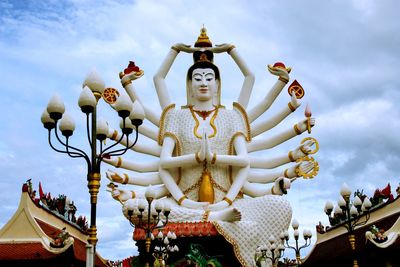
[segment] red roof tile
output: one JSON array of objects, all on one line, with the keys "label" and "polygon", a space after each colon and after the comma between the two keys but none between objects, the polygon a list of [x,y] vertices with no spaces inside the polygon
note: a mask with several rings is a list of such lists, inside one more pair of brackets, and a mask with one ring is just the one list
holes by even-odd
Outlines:
[{"label": "red roof tile", "polygon": [[50,252],[43,247],[42,243],[38,242],[25,242],[23,243],[18,243],[0,244],[0,260],[14,260],[16,259],[21,260],[44,259],[48,259],[57,257],[57,255]]}]

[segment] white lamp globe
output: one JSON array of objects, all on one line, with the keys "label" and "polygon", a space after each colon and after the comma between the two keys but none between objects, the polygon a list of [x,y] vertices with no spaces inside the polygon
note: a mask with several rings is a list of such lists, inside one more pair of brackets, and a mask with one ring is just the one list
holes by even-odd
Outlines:
[{"label": "white lamp globe", "polygon": [[63,102],[61,98],[58,94],[54,94],[49,101],[47,107],[47,111],[52,119],[56,121],[60,119],[61,119],[62,115],[65,111],[65,107]]},{"label": "white lamp globe", "polygon": [[55,123],[53,119],[51,119],[49,114],[46,109],[45,109],[42,114],[41,119],[41,121],[44,127],[45,128],[49,130],[53,129],[54,127],[55,129]]},{"label": "white lamp globe", "polygon": [[83,83],[83,87],[88,86],[93,93],[96,93],[101,95],[104,92],[105,88],[105,84],[103,80],[97,72],[96,70],[92,70],[92,71],[88,73]]},{"label": "white lamp globe", "polygon": [[72,118],[69,114],[64,114],[64,115],[60,121],[59,126],[59,128],[63,135],[66,137],[72,136],[73,132],[75,129],[75,124]]},{"label": "white lamp globe", "polygon": [[87,114],[93,112],[94,109],[97,103],[97,101],[92,91],[86,86],[85,86],[82,91],[80,95],[78,100],[78,104],[82,111],[83,112]]}]

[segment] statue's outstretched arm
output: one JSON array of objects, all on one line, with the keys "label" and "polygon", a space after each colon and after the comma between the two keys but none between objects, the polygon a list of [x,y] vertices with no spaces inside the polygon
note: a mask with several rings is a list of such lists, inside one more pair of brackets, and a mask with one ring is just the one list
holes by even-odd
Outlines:
[{"label": "statue's outstretched arm", "polygon": [[143,124],[139,127],[138,126],[139,133],[157,142],[158,140],[158,130],[155,130],[154,127],[151,127],[147,125]]},{"label": "statue's outstretched arm", "polygon": [[143,108],[145,113],[145,117],[153,124],[158,127],[159,125],[160,114],[155,112],[154,109],[150,108],[151,106],[146,105],[142,105],[144,104],[135,91],[133,85],[131,84],[129,84],[124,87],[127,93],[133,102],[136,100],[137,101],[141,104]]},{"label": "statue's outstretched arm", "polygon": [[174,147],[175,147],[175,140],[169,136],[165,136],[163,143],[162,151],[171,151],[171,153],[161,152],[160,159],[160,167],[166,169],[176,168],[181,167],[185,167],[199,164],[202,162],[199,162],[198,157],[196,154],[190,154],[179,156],[172,156],[172,152]]},{"label": "statue's outstretched arm", "polygon": [[238,53],[236,48],[233,46],[228,52],[235,62],[241,71],[244,76],[244,80],[242,86],[238,100],[238,103],[242,105],[245,109],[248,105],[248,103],[251,95],[255,80],[255,76],[254,75],[250,70],[247,65],[242,58]]},{"label": "statue's outstretched arm", "polygon": [[314,164],[310,162],[300,162],[302,163],[298,163],[293,166],[283,170],[280,170],[270,171],[250,169],[249,173],[248,182],[261,183],[269,183],[273,182],[279,177],[285,177],[291,179],[292,183],[298,176],[295,169],[299,168],[304,173],[308,173],[313,170],[314,166]]},{"label": "statue's outstretched arm", "polygon": [[289,75],[286,69],[273,67],[269,65],[268,66],[268,70],[274,75],[280,76],[278,80],[271,89],[263,100],[254,107],[249,110],[248,112],[248,116],[250,123],[252,122],[265,112],[265,111],[269,109],[272,104],[280,93],[289,80]]},{"label": "statue's outstretched arm", "polygon": [[245,108],[247,107],[251,94],[255,80],[255,77],[237,51],[234,45],[228,44],[222,44],[208,49],[214,53],[219,53],[226,52],[230,55],[237,65],[244,76],[244,79],[240,94],[238,99],[238,103]]},{"label": "statue's outstretched arm", "polygon": [[246,182],[243,186],[243,192],[247,195],[248,195],[252,197],[258,197],[271,194],[274,195],[279,195],[286,194],[286,190],[290,188],[291,184],[291,181],[287,178],[283,177],[279,177],[274,181],[274,185],[271,187],[270,185],[264,184]]},{"label": "statue's outstretched arm", "polygon": [[307,155],[312,151],[311,147],[314,145],[315,141],[313,140],[308,140],[306,142],[287,154],[286,155],[274,156],[270,158],[254,157],[250,157],[249,162],[250,160],[250,167],[255,168],[271,169],[294,161]]},{"label": "statue's outstretched arm", "polygon": [[258,136],[259,135],[271,129],[277,125],[290,114],[296,110],[300,105],[301,103],[296,97],[294,93],[292,93],[291,100],[288,104],[287,106],[286,106],[277,113],[274,115],[263,121],[257,121],[251,124],[251,133],[252,137]]},{"label": "statue's outstretched arm", "polygon": [[156,89],[161,108],[163,110],[172,103],[169,95],[167,85],[166,87],[165,79],[176,57],[180,51],[186,52],[188,53],[192,53],[199,48],[192,48],[188,45],[182,44],[176,44],[171,47],[171,49],[164,60],[159,69],[153,77],[154,84]]},{"label": "statue's outstretched arm", "polygon": [[[269,138],[266,139],[252,140],[252,142],[248,144],[247,148],[249,152],[251,152],[268,149],[280,144],[302,133],[307,130],[307,119],[304,120],[294,125],[294,127],[286,130]],[[315,124],[315,120],[314,118],[310,118],[310,125],[312,128]]]},{"label": "statue's outstretched arm", "polygon": [[[209,204],[205,202],[198,202],[188,199],[183,193],[176,183],[174,179],[169,171],[160,166],[159,170],[159,174],[162,181],[169,192],[178,203],[178,204],[188,208],[203,208]],[[175,147],[175,141],[169,137],[164,138],[164,143],[160,158],[161,162],[167,158],[171,158],[173,151]]]},{"label": "statue's outstretched arm", "polygon": [[137,173],[133,175],[129,175],[125,173],[121,175],[116,172],[109,170],[107,171],[106,172],[106,177],[112,182],[114,182],[122,184],[129,184],[143,186],[147,186],[151,185],[162,184],[162,182],[159,176],[158,172],[142,174],[143,173]]},{"label": "statue's outstretched arm", "polygon": [[110,159],[104,158],[103,161],[117,168],[122,168],[128,170],[139,172],[157,172],[159,168],[159,160],[141,162],[126,160],[122,159],[122,157],[114,157]]},{"label": "statue's outstretched arm", "polygon": [[247,180],[248,182],[263,183],[269,183],[273,182],[279,177],[284,175],[284,171],[280,170],[276,170],[270,171],[255,169],[250,168],[249,173],[248,179]]},{"label": "statue's outstretched arm", "polygon": [[[160,146],[155,142],[143,144],[142,142],[137,142],[131,149],[139,153],[143,153],[145,154],[154,156],[159,157],[161,152],[161,146]],[[120,139],[121,138],[121,134],[116,130],[112,129],[110,129],[107,136],[109,138],[116,141]],[[126,139],[124,138],[121,142],[122,145],[127,146]],[[129,146],[132,144],[133,140],[129,140]],[[141,128],[142,126],[138,127]],[[132,138],[131,138],[129,139],[134,139]]]},{"label": "statue's outstretched arm", "polygon": [[144,73],[142,71],[139,75],[135,72],[131,72],[131,73],[123,75],[121,78],[121,81],[122,85],[129,96],[132,102],[137,101],[143,106],[145,113],[145,117],[151,122],[158,127],[159,123],[160,114],[156,114],[153,109],[150,109],[147,105],[143,105],[143,103],[136,92],[136,91],[133,86],[132,81],[137,79],[141,77]]}]

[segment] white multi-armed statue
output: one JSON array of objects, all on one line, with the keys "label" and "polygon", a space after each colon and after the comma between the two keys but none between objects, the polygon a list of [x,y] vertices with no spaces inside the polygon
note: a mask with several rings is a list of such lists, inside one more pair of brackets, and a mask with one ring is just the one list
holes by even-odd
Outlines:
[{"label": "white multi-armed statue", "polygon": [[[289,102],[277,113],[265,120],[255,120],[268,110],[289,80],[289,69],[281,63],[268,67],[269,72],[279,78],[266,96],[253,108],[247,107],[254,82],[254,77],[238,53],[234,45],[227,44],[212,46],[204,27],[194,47],[178,43],[172,47],[154,78],[154,83],[163,114],[156,114],[151,107],[142,101],[132,85],[132,81],[142,76],[143,70],[121,72],[121,82],[132,102],[137,101],[143,105],[145,117],[158,128],[158,132],[149,126],[141,126],[139,132],[153,140],[153,144],[137,144],[132,148],[137,152],[154,156],[160,159],[141,163],[117,157],[105,161],[117,168],[121,168],[130,171],[122,174],[109,170],[106,176],[113,182],[151,188],[156,200],[172,207],[169,222],[208,221],[212,222],[220,234],[233,245],[238,260],[245,266],[251,266],[254,253],[258,245],[275,233],[279,233],[288,228],[291,218],[291,206],[282,196],[299,175],[315,175],[318,167],[316,162],[307,160],[295,163],[287,169],[273,169],[288,163],[297,161],[307,156],[317,144],[312,138],[286,154],[267,158],[252,156],[252,152],[270,149],[310,129],[316,121],[310,116],[284,131],[268,138],[253,138],[273,128],[299,107],[300,103],[293,91]],[[221,86],[219,70],[213,62],[213,54],[226,52],[230,55],[243,73],[244,79],[238,101],[229,109],[220,104]],[[169,96],[165,79],[176,57],[181,52],[193,54],[194,64],[189,68],[186,79],[187,105],[180,108],[175,106]],[[124,210],[134,208],[135,199],[144,198],[143,192],[124,190],[114,186],[111,191],[114,198],[122,202]],[[120,138],[121,134],[112,130],[108,137],[114,139]]]}]

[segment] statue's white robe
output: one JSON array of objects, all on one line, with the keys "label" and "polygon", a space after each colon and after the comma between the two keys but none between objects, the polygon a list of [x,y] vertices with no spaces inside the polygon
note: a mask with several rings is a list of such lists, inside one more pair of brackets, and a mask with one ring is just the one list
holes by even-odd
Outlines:
[{"label": "statue's white robe", "polygon": [[[281,232],[288,229],[292,213],[290,205],[284,197],[272,195],[254,198],[247,197],[240,194],[233,202],[232,206],[240,210],[243,220],[234,223],[218,221],[212,222],[220,234],[233,245],[235,255],[243,266],[253,266],[254,256],[257,246],[266,242],[272,234],[278,239]],[[196,153],[200,150],[202,130],[197,125],[195,117],[189,108],[177,109],[170,105],[164,111],[160,123],[159,142],[161,146],[165,136],[173,137],[176,144],[174,152],[176,156]],[[211,151],[221,155],[234,155],[233,140],[238,135],[243,135],[249,142],[251,138],[250,127],[245,110],[235,103],[232,111],[221,107],[217,111],[210,115],[209,140]],[[182,192],[191,200],[198,201],[198,194],[203,167],[200,163],[190,167],[180,168],[170,171]],[[208,169],[211,173],[215,199],[214,203],[221,201],[226,194],[235,176],[236,171],[234,167],[208,164]],[[169,218],[171,222],[202,221],[207,217],[203,209],[190,209],[179,206],[174,199],[171,197],[164,201],[169,201],[172,207]]]}]

